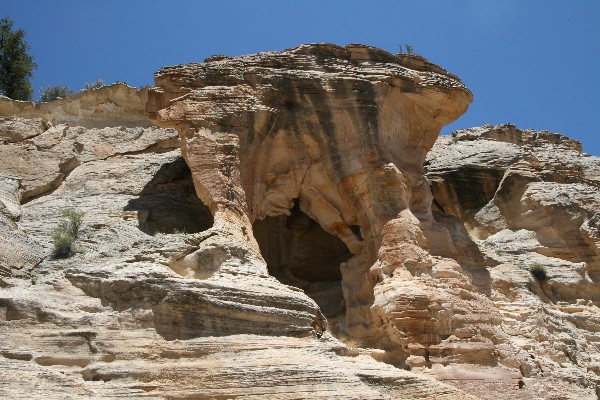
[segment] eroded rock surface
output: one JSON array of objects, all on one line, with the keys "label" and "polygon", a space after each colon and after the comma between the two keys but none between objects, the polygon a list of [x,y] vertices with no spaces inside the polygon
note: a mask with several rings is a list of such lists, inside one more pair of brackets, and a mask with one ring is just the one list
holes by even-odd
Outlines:
[{"label": "eroded rock surface", "polygon": [[23,276],[27,277],[28,272],[34,268],[41,262],[44,257],[43,249],[35,241],[31,240],[25,232],[18,227],[17,223],[21,217],[21,212],[20,201],[21,193],[20,178],[0,173],[0,276]]},{"label": "eroded rock surface", "polygon": [[[419,276],[436,264],[419,241],[425,241],[421,228],[422,223],[434,224],[426,204],[429,191],[422,174],[422,164],[441,127],[463,113],[471,100],[471,95],[461,82],[440,68],[416,58],[402,58],[374,48],[359,45],[339,46],[322,44],[302,46],[279,53],[267,53],[164,68],[156,74],[156,86],[149,93],[149,111],[159,125],[177,127],[183,141],[184,156],[190,166],[199,197],[213,210],[215,218],[251,232],[251,224],[269,218],[290,215],[295,205],[328,233],[342,240],[353,257],[340,265],[345,305],[335,320],[337,329],[374,345],[408,350],[408,344],[423,332],[424,326],[417,328],[405,339],[396,333],[395,321],[405,320],[393,305],[399,295],[391,281],[411,281],[416,286],[431,287],[430,283]],[[268,249],[269,243],[262,243],[267,256],[290,252]],[[469,283],[458,271],[454,277]],[[296,270],[295,277],[302,280],[302,272]],[[413,255],[400,258],[401,252]],[[296,247],[297,242],[290,239],[290,245]],[[441,302],[431,307],[443,308]]]},{"label": "eroded rock surface", "polygon": [[[67,124],[89,128],[118,127],[148,127],[152,125],[145,110],[147,99],[147,89],[137,89],[122,83],[114,83],[114,84],[91,90],[84,90],[64,99],[60,98],[51,102],[34,103],[22,101],[14,101],[0,94],[0,115],[7,116],[13,115],[33,119],[29,124],[35,124],[42,120],[50,122],[55,125],[62,124]],[[10,130],[10,126],[0,120],[0,140]],[[28,129],[19,135],[27,134]]]},{"label": "eroded rock surface", "polygon": [[[0,98],[0,208],[0,396],[10,398],[282,398],[349,399],[594,398],[598,371],[598,160],[581,154],[579,144],[557,134],[521,131],[513,127],[478,128],[436,140],[440,127],[464,113],[472,97],[459,79],[418,56],[392,54],[367,46],[321,44],[240,57],[213,56],[204,63],[167,67],[156,73],[156,88],[138,91],[120,84],[79,94],[69,99],[34,105]],[[84,213],[77,244],[83,250],[66,259],[53,259],[52,234],[66,206]],[[547,267],[548,278],[540,283],[527,271],[530,261]],[[424,178],[422,163],[435,142]]]},{"label": "eroded rock surface", "polygon": [[[447,226],[462,226],[477,245],[495,263],[487,268],[491,281],[489,298],[501,314],[502,342],[495,345],[500,364],[519,366],[525,377],[551,376],[562,381],[589,387],[597,386],[600,362],[600,239],[598,222],[600,215],[600,159],[583,153],[580,143],[559,134],[545,131],[521,130],[510,124],[480,127],[456,132],[447,137],[440,137],[427,157],[426,176],[430,180],[435,201],[433,209],[435,218]],[[528,271],[532,268],[543,268],[546,272],[546,279],[538,279]]]},{"label": "eroded rock surface", "polygon": [[[231,145],[232,137],[225,134],[216,140],[207,134],[207,146],[193,149],[181,145],[175,130],[152,127],[139,115],[139,104],[146,102],[146,92],[115,86],[40,105],[0,100],[2,146],[0,190],[1,211],[0,272],[0,393],[7,398],[64,398],[133,397],[160,398],[400,398],[472,398],[457,389],[374,360],[367,351],[349,348],[332,337],[318,305],[300,289],[283,284],[270,274],[252,234],[252,226],[241,184],[236,183],[239,148]],[[67,207],[84,213],[77,244],[82,251],[67,259],[52,259],[52,232],[62,219],[61,209]],[[195,165],[206,163],[204,179],[187,166],[196,154]],[[206,186],[222,195],[197,197]],[[202,158],[202,151],[225,159]],[[234,211],[221,205],[235,203]]]}]

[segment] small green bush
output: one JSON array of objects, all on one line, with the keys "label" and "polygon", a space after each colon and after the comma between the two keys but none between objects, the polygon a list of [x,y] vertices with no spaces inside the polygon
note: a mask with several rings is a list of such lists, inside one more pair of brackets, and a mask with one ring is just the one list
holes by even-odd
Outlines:
[{"label": "small green bush", "polygon": [[76,238],[75,238],[67,233],[57,231],[53,233],[53,243],[54,247],[53,254],[53,258],[58,259],[63,258],[67,258],[71,256],[75,253],[74,249],[73,249]]},{"label": "small green bush", "polygon": [[97,89],[105,86],[103,80],[99,79],[92,83],[88,83],[86,82],[84,86],[84,90],[88,90]]},{"label": "small green bush", "polygon": [[62,258],[67,258],[78,252],[82,252],[82,249],[78,247],[75,243],[77,239],[82,220],[83,213],[67,208],[60,211],[65,219],[59,223],[57,227],[54,230],[52,236],[54,248],[53,251],[53,258],[57,259]]},{"label": "small green bush", "polygon": [[537,280],[541,282],[546,280],[547,278],[547,272],[545,267],[538,263],[532,263],[529,267],[529,271]]},{"label": "small green bush", "polygon": [[60,98],[68,98],[74,94],[73,90],[66,86],[62,86],[58,85],[56,86],[48,86],[45,88],[40,89],[40,102],[46,102],[54,100]]},{"label": "small green bush", "polygon": [[[415,53],[414,52],[414,46],[413,46],[409,44],[404,44],[405,50],[406,50],[406,54],[417,54]],[[403,50],[403,44],[401,43],[398,44],[399,48],[399,53],[397,54],[405,54]]]},{"label": "small green bush", "polygon": [[585,169],[585,168],[582,162],[578,161],[576,161],[573,165],[575,170],[578,172],[582,173]]}]

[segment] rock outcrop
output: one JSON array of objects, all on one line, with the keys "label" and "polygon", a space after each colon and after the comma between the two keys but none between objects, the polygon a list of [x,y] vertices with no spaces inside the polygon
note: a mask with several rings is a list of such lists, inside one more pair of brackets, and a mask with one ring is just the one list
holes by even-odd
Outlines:
[{"label": "rock outcrop", "polygon": [[[46,121],[55,125],[62,124],[67,124],[89,128],[120,127],[147,127],[152,126],[145,110],[148,92],[147,88],[139,89],[130,87],[123,83],[116,83],[111,85],[91,90],[85,90],[77,93],[67,98],[60,98],[51,102],[34,103],[21,101],[14,101],[0,95],[0,116],[6,116],[17,115],[24,118],[34,119],[30,124],[36,124],[40,121]],[[3,140],[7,127],[4,123],[0,131],[0,140]],[[23,131],[27,133],[32,130],[28,128]]]},{"label": "rock outcrop", "polygon": [[[434,260],[425,248],[424,229],[436,230],[429,208],[430,193],[422,172],[423,159],[433,144],[441,127],[465,112],[472,96],[458,79],[419,58],[402,58],[374,48],[359,45],[339,46],[324,44],[302,46],[279,53],[268,53],[232,58],[212,59],[205,63],[162,68],[156,75],[156,88],[150,89],[148,110],[156,124],[177,128],[182,138],[183,154],[191,170],[199,197],[211,208],[216,220],[251,233],[253,225],[272,273],[287,283],[294,283],[317,298],[324,297],[313,281],[326,281],[320,286],[328,293],[335,291],[332,281],[341,279],[343,299],[326,307],[341,312],[327,315],[336,330],[360,339],[366,345],[391,349],[390,361],[401,366],[409,354],[425,355],[426,348],[411,348],[411,343],[438,344],[441,336],[450,336],[451,302],[456,293],[432,297],[439,282],[429,279],[432,272],[465,285],[470,284],[454,261]],[[339,253],[333,265],[320,264],[319,269],[333,269],[333,274],[299,271],[293,256],[309,232],[294,235],[280,243],[268,238],[287,236],[281,229],[298,223],[294,209],[346,244],[347,250],[333,245],[330,251]],[[493,316],[482,297],[458,298],[481,315],[475,318],[485,324]],[[410,305],[416,294],[397,290],[402,284],[422,293],[422,302]],[[259,255],[258,245],[250,249]]]},{"label": "rock outcrop", "polygon": [[[579,143],[550,132],[521,131],[512,126],[482,127],[437,138],[440,128],[465,112],[472,96],[459,79],[417,55],[394,55],[369,46],[318,44],[240,57],[213,56],[204,63],[165,67],[155,75],[156,87],[140,91],[117,84],[45,104],[0,100],[0,184],[0,395],[11,398],[77,397],[349,399],[414,398],[594,398],[600,370],[600,324],[598,276],[599,160],[582,154]],[[53,258],[52,236],[66,207],[84,213],[74,257]],[[527,269],[533,265],[546,271],[545,279],[533,277]]]},{"label": "rock outcrop", "polygon": [[[521,130],[510,124],[474,128],[455,132],[450,136],[439,138],[426,160],[426,175],[431,183],[434,200],[433,215],[452,232],[455,243],[464,243],[457,251],[464,253],[475,244],[493,264],[489,267],[489,298],[502,316],[500,323],[502,333],[495,346],[498,360],[502,365],[518,367],[525,377],[558,379],[563,387],[573,383],[590,388],[598,387],[600,371],[600,276],[599,271],[600,249],[600,159],[583,153],[580,143],[559,134],[545,131]],[[547,396],[570,397],[569,393],[551,392]],[[537,269],[545,272],[541,274],[531,274]],[[593,398],[593,393],[582,397]],[[463,258],[457,253],[456,260]]]}]

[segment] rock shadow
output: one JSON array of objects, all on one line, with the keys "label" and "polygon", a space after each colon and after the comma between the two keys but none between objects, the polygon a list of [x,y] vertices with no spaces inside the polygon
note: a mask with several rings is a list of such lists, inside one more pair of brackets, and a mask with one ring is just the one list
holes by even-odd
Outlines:
[{"label": "rock shadow", "polygon": [[179,233],[197,233],[207,230],[213,226],[214,220],[208,208],[198,197],[195,191],[191,171],[181,156],[173,161],[162,165],[155,175],[145,186],[137,198],[130,200],[124,209],[126,211],[136,211],[138,216],[138,226],[140,230],[149,235],[153,235],[159,232],[168,234]]},{"label": "rock shadow", "polygon": [[261,252],[267,264],[269,273],[284,284],[297,287],[301,289],[318,304],[324,316],[330,318],[345,312],[345,304],[341,282],[342,277],[340,269],[340,264],[350,259],[353,255],[342,240],[324,231],[318,223],[300,210],[297,199],[289,216],[281,215],[256,221],[253,226],[254,235],[259,245]]},{"label": "rock shadow", "polygon": [[436,254],[436,251],[431,254],[455,258],[458,263],[470,274],[472,282],[482,294],[488,297],[492,295],[492,281],[490,273],[487,267],[495,267],[498,263],[485,255],[473,240],[465,228],[462,220],[452,215],[447,214],[443,212],[434,210],[433,215],[435,220],[447,229],[451,236],[457,251],[455,255],[445,254]]}]

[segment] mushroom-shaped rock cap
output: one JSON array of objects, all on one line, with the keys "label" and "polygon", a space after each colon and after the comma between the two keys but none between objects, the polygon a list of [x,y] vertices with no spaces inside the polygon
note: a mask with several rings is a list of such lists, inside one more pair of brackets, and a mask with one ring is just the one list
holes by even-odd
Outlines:
[{"label": "mushroom-shaped rock cap", "polygon": [[[431,146],[439,129],[464,113],[472,99],[471,93],[458,78],[420,56],[404,54],[395,55],[371,46],[353,44],[342,47],[334,44],[323,43],[303,45],[279,52],[266,52],[235,57],[217,56],[207,58],[205,63],[194,63],[165,67],[155,74],[155,88],[151,89],[148,110],[157,124],[189,128],[205,128],[231,131],[232,127],[248,127],[248,119],[259,114],[286,114],[307,115],[319,109],[362,115],[367,114],[380,120],[392,112],[415,123],[412,107],[428,119],[425,130],[427,147]],[[263,129],[274,129],[271,124]]]},{"label": "mushroom-shaped rock cap", "polygon": [[[355,237],[346,229],[338,228],[342,221],[347,225],[362,212],[356,210],[373,205],[348,205],[347,201],[364,202],[365,192],[380,191],[372,197],[379,203],[385,219],[406,208],[411,197],[406,188],[421,178],[423,160],[435,141],[441,128],[464,113],[472,99],[471,93],[458,78],[418,55],[395,55],[371,46],[353,44],[343,47],[333,44],[305,44],[279,52],[267,52],[235,57],[220,55],[207,58],[206,62],[165,67],[155,74],[155,87],[150,89],[147,109],[153,122],[163,126],[176,127],[183,139],[183,153],[194,175],[199,196],[215,213],[221,204],[233,207],[253,221],[268,216],[288,213],[295,199],[300,198],[300,206],[329,232],[337,231],[340,237]],[[371,215],[370,222],[380,226],[379,218]],[[367,183],[378,187],[359,189]],[[323,207],[331,210],[319,214]]]}]

